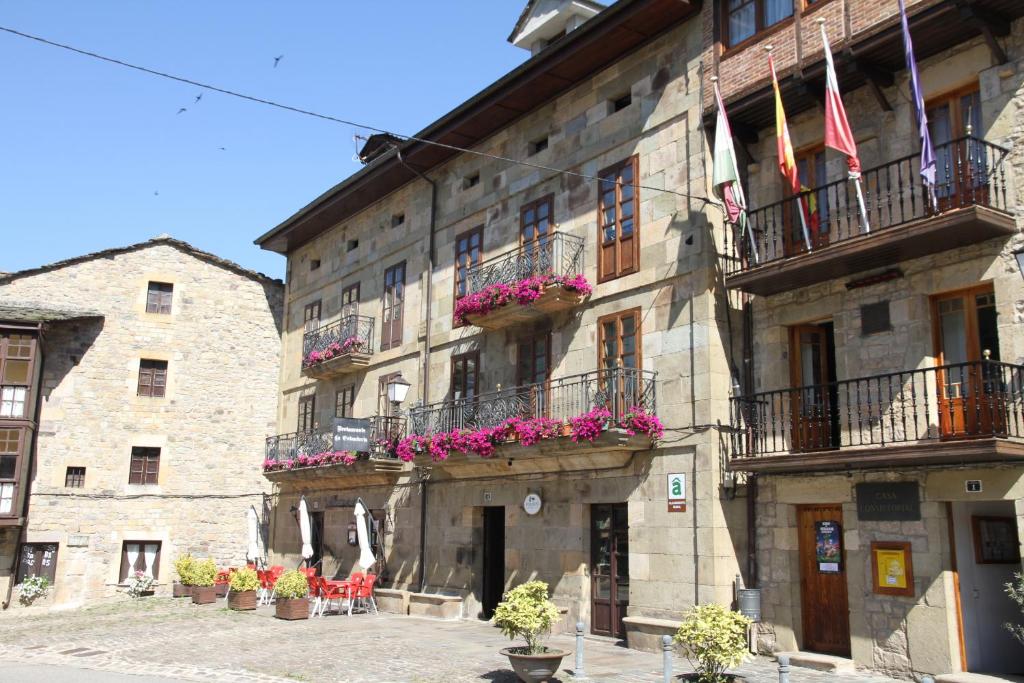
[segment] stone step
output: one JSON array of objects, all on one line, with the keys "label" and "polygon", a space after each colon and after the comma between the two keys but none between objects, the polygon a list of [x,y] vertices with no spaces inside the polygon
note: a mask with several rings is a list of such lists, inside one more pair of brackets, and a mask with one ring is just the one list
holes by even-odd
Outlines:
[{"label": "stone step", "polygon": [[852,659],[843,658],[831,655],[809,652],[787,652],[776,654],[776,658],[785,655],[789,657],[790,665],[804,668],[808,668],[829,673],[852,673],[856,671],[856,667]]},{"label": "stone step", "polygon": [[1000,674],[985,674],[965,672],[936,675],[934,678],[937,683],[1024,683],[1024,676],[1020,675]]}]

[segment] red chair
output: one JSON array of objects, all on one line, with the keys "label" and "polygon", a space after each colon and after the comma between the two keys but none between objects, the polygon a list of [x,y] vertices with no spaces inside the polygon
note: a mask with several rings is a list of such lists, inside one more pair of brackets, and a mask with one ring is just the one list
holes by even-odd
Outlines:
[{"label": "red chair", "polygon": [[[311,614],[315,614],[320,610],[321,599],[319,591],[319,587],[318,578],[315,574],[315,569],[311,568],[301,570],[306,576],[308,588],[308,598],[313,602]],[[307,572],[307,569],[312,570]]]},{"label": "red chair", "polygon": [[318,584],[319,594],[321,598],[320,605],[319,616],[323,616],[324,612],[329,609],[333,602],[337,600],[339,613],[343,605],[343,601],[347,600],[348,604],[348,613],[351,617],[353,602],[353,593],[352,584],[346,581],[329,581],[322,577],[318,577]]},{"label": "red chair", "polygon": [[379,614],[373,595],[373,589],[378,575],[372,574],[367,574],[364,581],[360,583],[356,590],[355,598],[362,605],[364,610],[368,611],[371,606],[375,615]]}]

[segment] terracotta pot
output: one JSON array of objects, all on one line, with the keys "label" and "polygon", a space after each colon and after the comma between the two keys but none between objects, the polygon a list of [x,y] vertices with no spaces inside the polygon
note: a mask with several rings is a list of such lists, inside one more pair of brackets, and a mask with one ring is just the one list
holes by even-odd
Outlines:
[{"label": "terracotta pot", "polygon": [[309,602],[307,598],[299,598],[287,599],[277,598],[275,606],[275,616],[281,619],[290,620],[309,619]]},{"label": "terracotta pot", "polygon": [[243,591],[239,592],[233,591],[228,594],[227,604],[230,609],[237,610],[255,610],[257,606],[257,593],[254,589],[249,591]]},{"label": "terracotta pot", "polygon": [[500,653],[506,655],[509,659],[513,669],[523,683],[540,683],[551,680],[557,673],[563,658],[571,653],[565,650],[549,649],[544,653],[535,655],[521,654],[520,651],[526,649],[520,647],[504,648]]},{"label": "terracotta pot", "polygon": [[191,590],[192,600],[194,604],[207,604],[214,603],[216,599],[216,592],[214,586],[193,586]]},{"label": "terracotta pot", "polygon": [[174,582],[172,586],[172,595],[174,598],[187,597],[191,597],[192,593],[192,587],[187,585],[182,584],[179,582]]},{"label": "terracotta pot", "polygon": [[225,583],[221,584],[214,584],[215,593],[217,598],[223,598],[228,594],[229,584]]}]

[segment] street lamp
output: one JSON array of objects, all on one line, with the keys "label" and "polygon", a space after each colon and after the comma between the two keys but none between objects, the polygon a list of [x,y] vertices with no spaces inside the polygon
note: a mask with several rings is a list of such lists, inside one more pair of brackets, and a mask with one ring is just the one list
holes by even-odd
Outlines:
[{"label": "street lamp", "polygon": [[1014,256],[1018,265],[1019,270],[1024,277],[1024,248],[1014,253]]},{"label": "street lamp", "polygon": [[406,399],[411,384],[407,381],[399,374],[387,383],[387,390],[389,401],[397,407],[400,404]]}]

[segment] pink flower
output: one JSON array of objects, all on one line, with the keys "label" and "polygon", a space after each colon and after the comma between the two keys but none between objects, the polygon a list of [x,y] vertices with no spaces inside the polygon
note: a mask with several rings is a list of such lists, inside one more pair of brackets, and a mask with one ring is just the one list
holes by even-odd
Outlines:
[{"label": "pink flower", "polygon": [[607,423],[611,418],[611,412],[606,408],[599,406],[592,409],[586,413],[570,419],[571,437],[574,442],[587,441],[592,442],[603,432]]},{"label": "pink flower", "polygon": [[477,292],[462,297],[456,302],[454,313],[456,320],[465,325],[468,321],[467,316],[473,315],[482,316],[514,301],[520,305],[527,306],[539,299],[548,286],[561,286],[567,290],[577,292],[586,297],[593,290],[583,275],[577,275],[570,279],[559,275],[546,274],[532,276],[509,285],[502,283],[490,285]]},{"label": "pink flower", "polygon": [[620,422],[621,426],[626,429],[628,435],[644,434],[648,435],[652,441],[658,441],[662,439],[664,434],[664,426],[656,415],[647,412],[643,407],[635,406],[631,406]]}]

